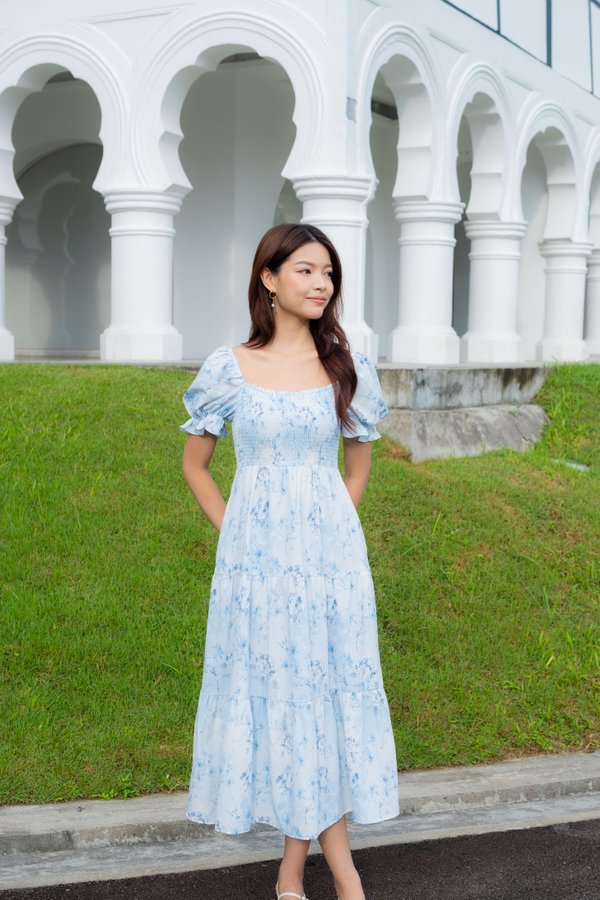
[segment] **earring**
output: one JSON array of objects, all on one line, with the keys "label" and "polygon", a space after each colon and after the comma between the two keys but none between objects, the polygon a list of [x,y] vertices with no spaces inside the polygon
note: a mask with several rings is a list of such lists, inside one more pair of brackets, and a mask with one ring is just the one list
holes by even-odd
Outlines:
[{"label": "earring", "polygon": [[274,291],[270,291],[268,295],[271,301],[271,308],[275,307],[276,294]]}]

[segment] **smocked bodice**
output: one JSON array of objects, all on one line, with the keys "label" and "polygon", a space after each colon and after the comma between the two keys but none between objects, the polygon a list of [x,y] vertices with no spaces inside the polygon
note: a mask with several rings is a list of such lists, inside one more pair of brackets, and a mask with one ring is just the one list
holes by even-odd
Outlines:
[{"label": "smocked bodice", "polygon": [[337,452],[340,432],[335,409],[333,389],[331,385],[307,391],[271,391],[244,382],[232,428],[238,466],[337,466]]}]

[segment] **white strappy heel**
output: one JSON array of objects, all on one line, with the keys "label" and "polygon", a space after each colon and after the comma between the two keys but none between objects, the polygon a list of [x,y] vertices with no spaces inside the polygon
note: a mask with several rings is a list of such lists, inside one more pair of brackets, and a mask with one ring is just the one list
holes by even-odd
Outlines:
[{"label": "white strappy heel", "polygon": [[287,891],[280,893],[279,894],[278,883],[277,881],[275,888],[277,896],[277,900],[282,900],[280,899],[284,897],[288,897],[297,898],[297,900],[308,900],[305,894],[300,895],[296,893]]}]

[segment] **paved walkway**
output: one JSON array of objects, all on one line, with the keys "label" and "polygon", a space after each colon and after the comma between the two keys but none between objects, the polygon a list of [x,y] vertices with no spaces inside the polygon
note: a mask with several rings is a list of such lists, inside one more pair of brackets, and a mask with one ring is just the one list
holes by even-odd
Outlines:
[{"label": "paved walkway", "polygon": [[[500,833],[474,835],[356,850],[353,855],[368,900],[600,900],[600,823],[599,819]],[[139,900],[274,900],[279,859],[243,865],[178,873],[11,890],[0,893],[2,900]],[[309,900],[336,900],[331,874],[322,855],[314,854],[308,858],[305,869],[304,885]]]},{"label": "paved walkway", "polygon": [[[0,808],[0,890],[218,868],[276,859],[281,855],[282,835],[268,826],[257,826],[248,834],[235,836],[216,834],[211,826],[199,826],[186,820],[183,813],[185,794],[179,793],[109,801],[82,801],[45,805]],[[532,757],[486,765],[401,773],[399,777],[400,817],[373,825],[349,825],[352,847],[356,849],[559,824],[600,818],[600,751],[552,756]],[[317,842],[312,842],[310,853],[321,853]]]}]

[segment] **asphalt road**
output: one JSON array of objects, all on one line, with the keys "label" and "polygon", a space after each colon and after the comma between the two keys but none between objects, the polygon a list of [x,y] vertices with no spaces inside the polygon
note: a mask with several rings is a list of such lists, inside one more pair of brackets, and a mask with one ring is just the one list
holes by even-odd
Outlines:
[{"label": "asphalt road", "polygon": [[[362,877],[367,900],[600,900],[600,824],[599,820],[533,829],[392,846],[355,852],[354,858]],[[273,900],[277,861],[190,873],[22,890],[0,891],[1,900],[161,900]],[[336,900],[324,859],[320,855],[307,857],[305,887],[309,900]]]}]

